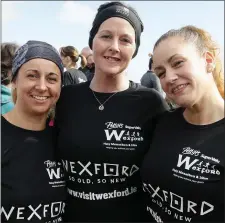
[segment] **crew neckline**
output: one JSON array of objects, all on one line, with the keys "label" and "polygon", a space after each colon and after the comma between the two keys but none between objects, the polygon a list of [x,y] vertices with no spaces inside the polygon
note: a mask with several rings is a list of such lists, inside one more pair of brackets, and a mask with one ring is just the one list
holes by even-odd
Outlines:
[{"label": "crew neckline", "polygon": [[178,108],[178,113],[179,111],[180,118],[182,122],[185,126],[186,128],[197,129],[206,129],[213,128],[222,124],[224,124],[225,120],[225,117],[213,123],[209,124],[200,125],[194,124],[191,123],[186,120],[183,113],[184,113],[185,109],[186,108]]},{"label": "crew neckline", "polygon": [[129,80],[129,87],[126,89],[122,91],[114,92],[110,93],[102,92],[98,92],[91,89],[90,86],[91,81],[88,82],[87,85],[88,83],[88,87],[90,91],[90,92],[94,92],[95,94],[101,96],[99,95],[103,95],[103,96],[115,94],[116,95],[123,93],[128,92],[132,90],[137,88],[137,86],[135,85],[138,85],[133,82],[134,81]]},{"label": "crew neckline", "polygon": [[48,128],[47,124],[45,128],[46,129],[40,130],[31,130],[20,127],[16,125],[15,125],[7,120],[4,116],[1,116],[1,121],[6,124],[10,126],[10,128],[17,130],[31,133],[32,131],[32,133],[41,134],[44,132],[46,132]]}]

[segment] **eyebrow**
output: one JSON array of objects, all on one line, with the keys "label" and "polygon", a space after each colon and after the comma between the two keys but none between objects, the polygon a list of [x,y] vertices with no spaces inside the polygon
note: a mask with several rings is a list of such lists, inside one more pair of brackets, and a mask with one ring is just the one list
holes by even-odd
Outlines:
[{"label": "eyebrow", "polygon": [[100,34],[104,32],[108,32],[111,33],[111,31],[109,30],[102,30],[98,33]]},{"label": "eyebrow", "polygon": [[[28,69],[27,71],[26,69],[26,73],[28,71],[34,71],[35,73],[39,73],[39,71],[35,69]],[[58,74],[53,72],[48,72],[50,73],[46,73],[46,75],[55,75],[60,76]]]},{"label": "eyebrow", "polygon": [[[177,56],[182,56],[179,54],[175,54],[171,56],[167,61],[169,64],[173,59],[173,58]],[[162,69],[162,68],[161,64],[160,66],[154,68],[154,70],[161,69]]]},{"label": "eyebrow", "polygon": [[[106,32],[111,34],[114,33],[110,30],[103,30],[98,33],[100,34]],[[123,36],[127,37],[132,38],[132,35],[130,34],[124,34],[120,35]]]}]

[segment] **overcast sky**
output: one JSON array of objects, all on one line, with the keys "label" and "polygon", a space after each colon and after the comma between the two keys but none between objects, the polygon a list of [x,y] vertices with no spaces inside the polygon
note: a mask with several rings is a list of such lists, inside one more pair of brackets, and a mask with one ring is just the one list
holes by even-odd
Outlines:
[{"label": "overcast sky", "polygon": [[[62,46],[71,45],[75,46],[80,51],[87,44],[92,21],[100,4],[105,3],[102,1],[28,1],[11,2],[2,2],[2,41],[12,41],[22,45],[29,40],[36,40],[45,41],[53,45],[58,49]],[[141,38],[141,44],[138,55],[132,61],[128,69],[128,75],[131,80],[139,82],[142,75],[147,71],[148,65],[148,53],[152,51],[153,46],[156,40],[164,33],[173,28],[178,28],[185,25],[194,25],[205,29],[210,32],[215,40],[224,48],[224,1],[132,1],[128,3],[137,10],[144,24],[144,31]]]}]

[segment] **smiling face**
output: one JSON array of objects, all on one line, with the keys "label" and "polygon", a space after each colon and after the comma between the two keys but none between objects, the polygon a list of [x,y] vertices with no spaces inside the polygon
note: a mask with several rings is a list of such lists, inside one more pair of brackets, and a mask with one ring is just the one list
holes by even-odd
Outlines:
[{"label": "smiling face", "polygon": [[181,37],[170,37],[160,42],[154,51],[153,58],[153,67],[154,71],[159,78],[163,89],[167,96],[177,104],[184,107],[192,106],[203,97],[211,85],[212,83],[212,77],[207,73],[206,68],[207,64],[205,55],[200,56],[194,44],[188,43],[184,41]]},{"label": "smiling face", "polygon": [[59,69],[57,65],[49,60],[43,59],[33,59],[22,65],[15,80],[12,84],[16,91],[16,106],[22,110],[31,113],[35,115],[42,115],[47,114],[49,110],[57,101],[60,95],[61,87],[61,74]]},{"label": "smiling face", "polygon": [[116,17],[108,19],[102,23],[98,31],[93,40],[93,47],[92,45],[93,53],[93,57],[95,64],[96,74],[101,73],[101,74],[115,76],[122,73],[127,67],[135,51],[136,44],[135,43],[135,32],[133,28],[128,21]]}]

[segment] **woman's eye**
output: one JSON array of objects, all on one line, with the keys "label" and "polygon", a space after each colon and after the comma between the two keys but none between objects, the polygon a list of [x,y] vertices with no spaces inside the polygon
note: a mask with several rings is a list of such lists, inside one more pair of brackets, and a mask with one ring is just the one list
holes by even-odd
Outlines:
[{"label": "woman's eye", "polygon": [[103,35],[102,38],[108,39],[109,37],[110,39],[110,35]]},{"label": "woman's eye", "polygon": [[159,78],[163,78],[165,76],[165,72],[160,72],[162,73],[158,73],[157,75]]},{"label": "woman's eye", "polygon": [[30,78],[37,78],[37,75],[33,74],[28,74],[27,76]]},{"label": "woman's eye", "polygon": [[123,38],[122,41],[127,43],[131,43],[131,41],[129,39],[125,38]]},{"label": "woman's eye", "polygon": [[55,78],[51,77],[47,78],[50,80],[48,81],[55,82],[58,80]]},{"label": "woman's eye", "polygon": [[184,62],[182,61],[177,61],[172,65],[175,67],[176,67],[182,64]]}]

